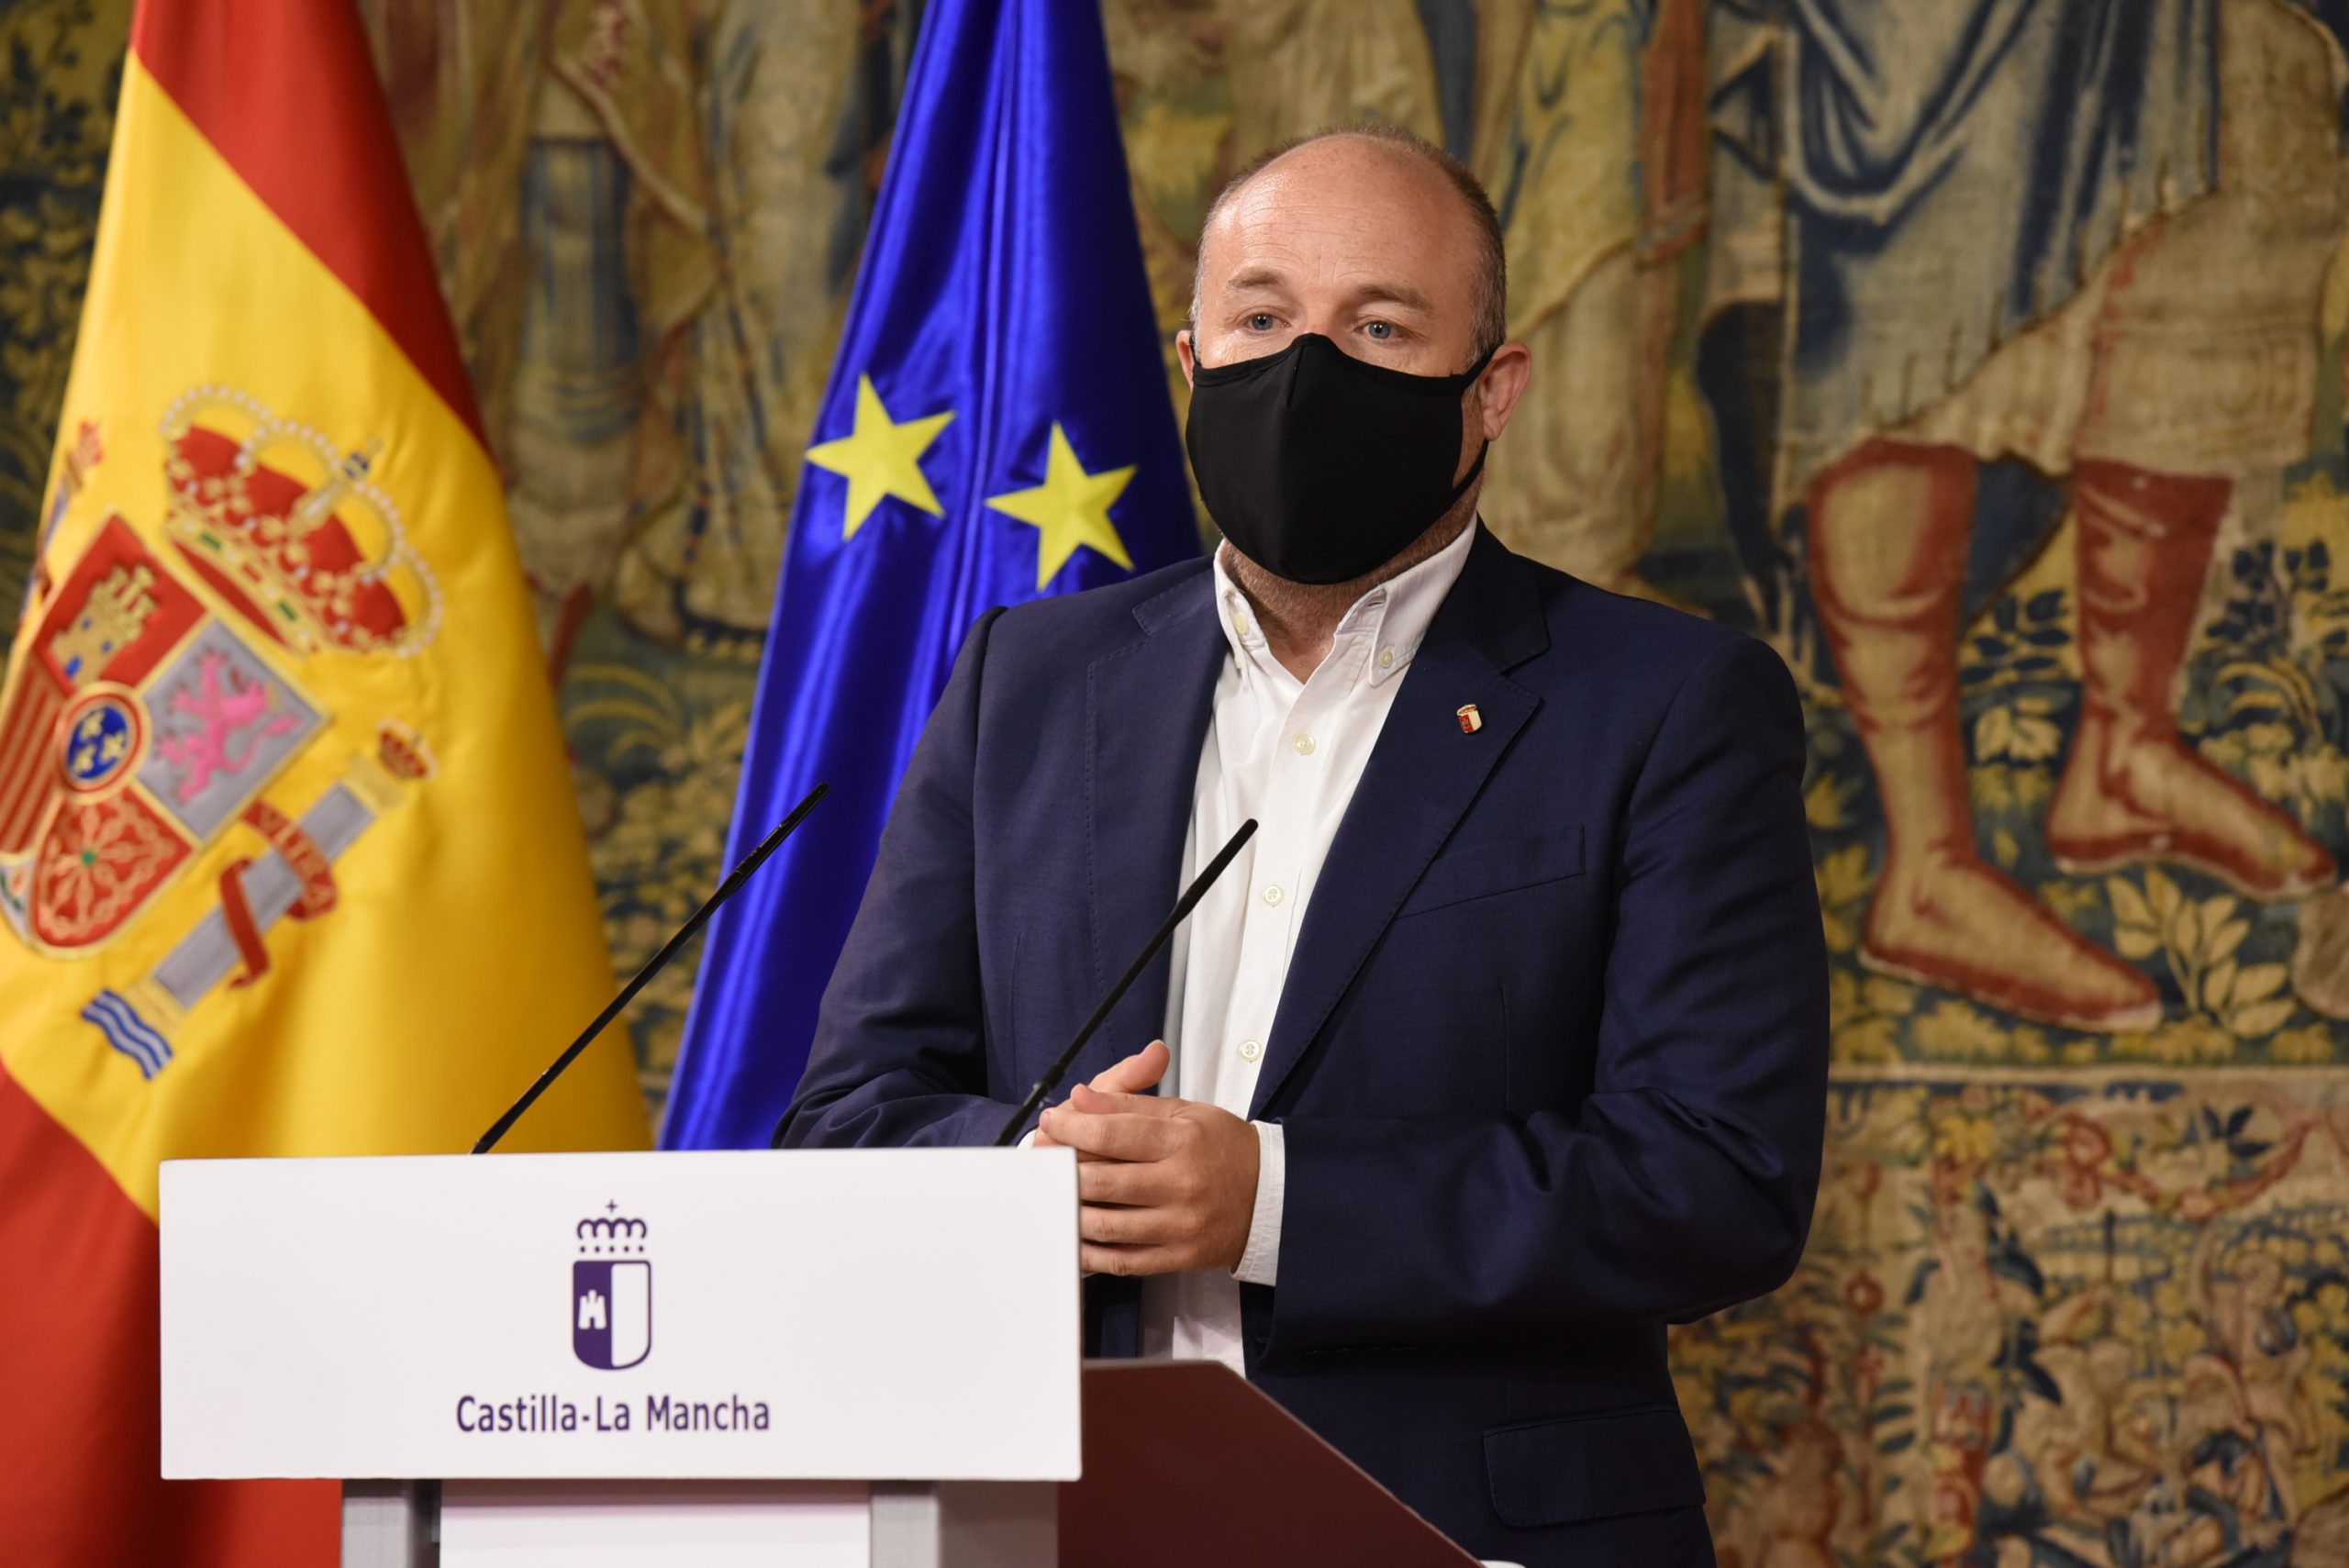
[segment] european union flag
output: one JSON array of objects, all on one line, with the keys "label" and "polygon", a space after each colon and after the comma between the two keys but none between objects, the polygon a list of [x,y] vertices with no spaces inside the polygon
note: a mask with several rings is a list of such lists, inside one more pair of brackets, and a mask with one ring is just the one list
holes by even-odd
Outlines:
[{"label": "european union flag", "polygon": [[738,858],[816,781],[834,786],[825,805],[712,926],[660,1141],[666,1148],[764,1147],[803,1071],[820,995],[870,873],[888,805],[967,629],[988,607],[1101,584],[1197,554],[1198,544],[1134,220],[1097,0],[930,0],[839,355],[807,456],[763,665],[728,852]]}]

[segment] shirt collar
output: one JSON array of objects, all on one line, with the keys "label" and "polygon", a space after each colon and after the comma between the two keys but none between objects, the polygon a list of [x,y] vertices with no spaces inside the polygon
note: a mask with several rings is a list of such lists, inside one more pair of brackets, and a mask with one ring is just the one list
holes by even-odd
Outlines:
[{"label": "shirt collar", "polygon": [[[1329,659],[1359,658],[1370,685],[1400,677],[1421,645],[1436,614],[1463,571],[1482,522],[1478,518],[1435,554],[1367,591],[1350,606],[1336,628]],[[1212,557],[1218,617],[1235,658],[1244,665],[1274,663],[1252,606],[1226,570],[1220,547]]]}]

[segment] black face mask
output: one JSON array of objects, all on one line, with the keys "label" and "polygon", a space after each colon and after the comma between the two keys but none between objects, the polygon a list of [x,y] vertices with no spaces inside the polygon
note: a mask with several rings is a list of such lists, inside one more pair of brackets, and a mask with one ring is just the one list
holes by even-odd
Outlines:
[{"label": "black face mask", "polygon": [[1464,395],[1493,357],[1490,350],[1459,376],[1419,376],[1355,360],[1321,334],[1305,334],[1271,356],[1196,370],[1186,440],[1202,498],[1225,538],[1258,565],[1282,578],[1307,584],[1341,584],[1366,574],[1392,559],[1452,508],[1475,481],[1485,462],[1482,449],[1464,479],[1453,479],[1464,436]]}]

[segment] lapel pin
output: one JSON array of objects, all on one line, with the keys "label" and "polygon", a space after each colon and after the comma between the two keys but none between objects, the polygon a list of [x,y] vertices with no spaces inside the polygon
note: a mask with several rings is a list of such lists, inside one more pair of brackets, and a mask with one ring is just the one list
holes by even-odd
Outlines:
[{"label": "lapel pin", "polygon": [[1462,733],[1474,734],[1482,728],[1483,722],[1477,705],[1471,703],[1459,707],[1455,713]]}]

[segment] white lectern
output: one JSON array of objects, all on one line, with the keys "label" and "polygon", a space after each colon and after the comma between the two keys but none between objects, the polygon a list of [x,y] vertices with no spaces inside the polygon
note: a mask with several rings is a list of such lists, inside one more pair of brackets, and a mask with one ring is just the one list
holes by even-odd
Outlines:
[{"label": "white lectern", "polygon": [[343,1482],[344,1564],[357,1568],[1128,1568],[1338,1562],[1456,1568],[1474,1561],[1241,1379],[1215,1363],[1082,1363],[1074,1156],[1066,1151],[907,1151],[169,1162],[161,1171],[162,1473],[167,1478],[335,1478]]},{"label": "white lectern", "polygon": [[328,1477],[345,1480],[345,1563],[406,1568],[429,1560],[437,1493],[438,1562],[445,1568],[546,1564],[931,1568],[1052,1563],[1057,1483],[1080,1473],[1080,1322],[1074,1160],[1052,1151],[935,1151],[170,1162],[161,1169],[162,1472],[166,1477]]}]

